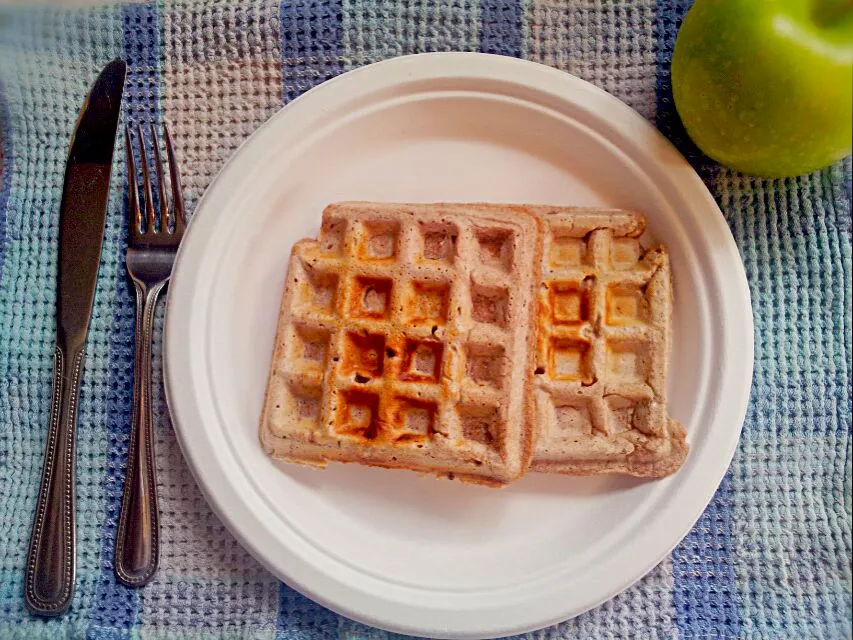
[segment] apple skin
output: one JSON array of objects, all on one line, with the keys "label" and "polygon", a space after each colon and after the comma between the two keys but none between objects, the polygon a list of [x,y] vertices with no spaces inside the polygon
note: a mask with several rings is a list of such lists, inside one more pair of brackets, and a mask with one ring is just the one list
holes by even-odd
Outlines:
[{"label": "apple skin", "polygon": [[671,69],[675,106],[690,137],[705,154],[722,164],[746,173],[770,177],[796,176],[827,166],[850,153],[853,130],[853,0],[697,0],[686,16],[676,40]]}]

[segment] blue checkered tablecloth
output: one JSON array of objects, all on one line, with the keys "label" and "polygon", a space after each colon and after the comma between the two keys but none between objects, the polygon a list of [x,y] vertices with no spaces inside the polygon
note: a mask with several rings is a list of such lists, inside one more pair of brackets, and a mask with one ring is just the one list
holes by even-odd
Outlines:
[{"label": "blue checkered tablecloth", "polygon": [[390,635],[339,617],[280,584],[238,545],[206,505],[182,458],[170,425],[160,382],[155,383],[155,428],[163,525],[161,569],[153,583],[138,591],[115,584],[111,560],[122,487],[130,414],[134,308],[122,261],[124,242],[124,159],[117,160],[79,412],[77,593],[71,613],[49,622],[29,616],[22,600],[23,572],[48,422],[54,328],[54,285],[59,201],[70,131],[88,85],[103,63],[120,56],[129,62],[124,119],[169,123],[177,139],[189,209],[236,147],[287,101],[338,73],[391,56],[425,51],[486,51],[538,61],[585,78],[622,99],[659,127],[691,160],[717,199],[738,244],[751,287],[756,334],[755,370],[751,401],[740,444],[727,476],[703,516],[682,543],[641,582],[598,608],[531,638],[851,638],[851,160],[797,179],[761,180],[719,167],[690,147],[672,107],[669,67],[676,31],[689,3],[658,0],[191,0],[64,9],[50,7],[0,8],[0,638],[286,638],[384,638]]}]

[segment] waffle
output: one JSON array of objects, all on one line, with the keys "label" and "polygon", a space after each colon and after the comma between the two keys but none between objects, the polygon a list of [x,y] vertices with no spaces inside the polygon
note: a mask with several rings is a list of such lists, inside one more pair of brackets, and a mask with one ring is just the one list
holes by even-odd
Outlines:
[{"label": "waffle", "polygon": [[335,461],[408,469],[467,481],[500,486],[521,476],[528,467],[533,452],[534,410],[531,372],[535,365],[534,319],[542,241],[541,219],[533,208],[498,205],[401,205],[352,202],[330,205],[324,212],[319,239],[299,241],[292,249],[259,435],[265,451],[276,458],[320,466]]},{"label": "waffle", "polygon": [[666,414],[667,363],[670,349],[672,304],[669,256],[662,246],[642,251],[638,241],[646,222],[640,214],[618,210],[564,210],[544,215],[545,225],[542,259],[535,395],[538,432],[533,471],[577,474],[621,473],[658,478],[679,469],[687,453],[684,428]]}]

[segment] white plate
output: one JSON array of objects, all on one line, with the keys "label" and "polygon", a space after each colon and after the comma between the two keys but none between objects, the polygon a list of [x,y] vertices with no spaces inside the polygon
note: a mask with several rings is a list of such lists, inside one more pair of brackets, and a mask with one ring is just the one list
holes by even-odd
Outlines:
[{"label": "white plate", "polygon": [[[709,193],[690,167],[652,126],[617,99],[572,76],[532,63],[480,54],[428,54],[394,59],[347,73],[314,89],[279,112],[239,149],[201,199],[177,260],[169,298],[165,342],[166,382],[170,408],[183,452],[209,502],[240,542],[276,575],[311,598],[351,618],[394,631],[437,637],[483,637],[528,631],[577,615],[625,589],[656,565],[689,530],[714,493],[733,455],[746,409],[753,362],[753,327],[745,273],[728,227]],[[675,341],[670,380],[671,412],[687,426],[692,450],[681,472],[656,483],[619,478],[578,478],[531,475],[504,491],[420,477],[414,473],[335,465],[323,472],[270,462],[260,450],[256,433],[287,261],[293,241],[316,233],[323,206],[339,199],[411,201],[491,201],[632,207],[648,214],[650,233],[667,244],[673,257]]]}]

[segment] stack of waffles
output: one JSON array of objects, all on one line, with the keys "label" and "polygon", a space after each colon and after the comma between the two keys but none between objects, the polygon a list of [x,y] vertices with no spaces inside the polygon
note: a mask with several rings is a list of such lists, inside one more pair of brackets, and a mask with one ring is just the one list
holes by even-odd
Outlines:
[{"label": "stack of waffles", "polygon": [[666,413],[667,362],[671,343],[671,287],[668,255],[662,246],[643,251],[638,243],[646,222],[640,214],[618,210],[483,204],[403,204],[350,202],[330,205],[324,212],[319,238],[297,242],[290,257],[260,429],[261,446],[274,458],[319,466],[335,461],[405,469],[494,486],[506,485],[529,470],[575,474],[622,473],[655,478],[678,470],[688,452],[683,428]]}]

